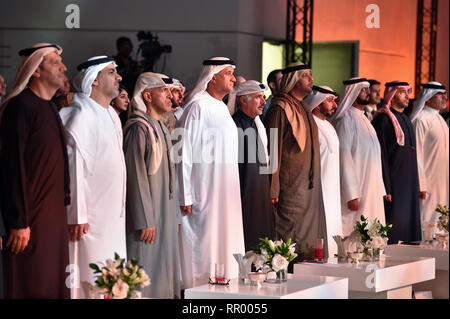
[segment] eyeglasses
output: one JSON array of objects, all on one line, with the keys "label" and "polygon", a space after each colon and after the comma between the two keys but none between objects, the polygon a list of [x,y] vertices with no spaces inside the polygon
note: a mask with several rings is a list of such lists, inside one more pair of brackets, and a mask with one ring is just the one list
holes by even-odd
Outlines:
[{"label": "eyeglasses", "polygon": [[361,89],[361,92],[370,92],[370,88],[366,87],[365,87]]}]

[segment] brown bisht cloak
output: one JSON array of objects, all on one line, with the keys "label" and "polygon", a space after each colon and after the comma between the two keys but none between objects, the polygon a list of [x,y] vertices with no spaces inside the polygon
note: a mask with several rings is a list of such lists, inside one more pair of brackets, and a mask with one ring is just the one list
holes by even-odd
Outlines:
[{"label": "brown bisht cloak", "polygon": [[70,275],[65,271],[69,263],[68,248],[68,233],[66,207],[70,200],[66,145],[63,128],[56,107],[53,102],[41,99],[29,89],[28,88],[11,100],[4,111],[0,128],[1,149],[0,154],[0,192],[1,210],[7,234],[13,229],[21,229],[30,227],[31,235],[28,245],[22,253],[14,254],[8,249],[3,250],[5,298],[69,298],[69,291],[66,285],[66,278]]},{"label": "brown bisht cloak", "polygon": [[[285,241],[290,237],[296,244],[296,251],[299,255],[298,260],[310,260],[314,258],[314,243],[316,238],[324,238],[324,257],[327,257],[327,240],[325,216],[323,204],[320,176],[320,152],[317,126],[311,114],[305,110],[301,102],[288,94],[283,94],[274,97],[265,117],[265,125],[270,144],[274,144],[278,152],[278,168],[271,178],[271,198],[279,198],[275,220],[275,229],[277,238]],[[278,128],[278,140],[271,141],[270,128]],[[303,150],[299,147],[304,144]],[[303,143],[298,141],[303,138]],[[269,148],[270,153],[274,152]]]}]

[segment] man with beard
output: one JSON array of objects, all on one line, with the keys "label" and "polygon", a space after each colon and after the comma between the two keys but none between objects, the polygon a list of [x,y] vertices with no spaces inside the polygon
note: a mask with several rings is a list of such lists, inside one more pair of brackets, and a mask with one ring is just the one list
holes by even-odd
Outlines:
[{"label": "man with beard", "polygon": [[433,81],[422,85],[422,89],[415,103],[411,119],[415,129],[417,144],[417,157],[419,168],[419,181],[421,193],[420,209],[421,215],[422,227],[429,223],[436,224],[439,215],[435,210],[439,204],[449,206],[449,129],[448,125],[439,113],[439,111],[446,108],[446,103],[448,98],[445,86],[438,82]]},{"label": "man with beard", "polygon": [[62,108],[60,112],[67,133],[71,186],[73,194],[73,200],[67,211],[68,218],[70,243],[69,248],[71,264],[76,265],[79,270],[74,277],[71,294],[73,298],[88,298],[88,288],[95,283],[94,273],[88,264],[102,262],[114,257],[115,252],[126,260],[125,218],[125,201],[126,171],[122,146],[122,129],[119,117],[110,103],[119,93],[119,83],[121,79],[116,70],[114,59],[103,56],[96,56],[81,64],[77,68],[79,72],[75,77],[74,85],[79,93],[74,94],[73,101],[73,106]]},{"label": "man with beard", "polygon": [[416,241],[421,240],[421,231],[419,205],[419,185],[415,135],[413,126],[410,120],[403,112],[409,102],[409,94],[413,91],[406,82],[393,81],[385,84],[385,89],[383,102],[372,123],[377,133],[381,147],[383,174],[384,183],[387,194],[385,202],[385,210],[387,223],[395,225],[388,234],[389,243],[396,243],[400,240],[405,241]]},{"label": "man with beard", "polygon": [[167,112],[162,116],[161,120],[163,123],[169,130],[171,133],[174,129],[176,124],[177,119],[175,113],[177,109],[182,107],[185,89],[185,88],[180,81],[176,79],[172,79],[173,83],[171,86],[171,101],[172,103],[171,110]]},{"label": "man with beard", "polygon": [[313,86],[313,91],[305,98],[304,103],[307,110],[312,113],[318,128],[320,149],[321,173],[321,180],[326,221],[328,241],[328,248],[329,256],[334,256],[337,252],[337,247],[335,242],[333,236],[337,235],[342,236],[342,224],[340,194],[339,154],[339,140],[334,128],[327,119],[335,113],[337,106],[336,102],[337,94],[330,88],[326,86]]},{"label": "man with beard", "polygon": [[51,100],[56,91],[64,85],[66,67],[62,62],[61,56],[62,50],[59,46],[47,43],[40,43],[19,52],[21,59],[14,86],[6,100],[0,107],[1,118],[0,135],[0,210],[2,214],[7,237],[3,243],[4,281],[6,298],[69,298],[69,291],[65,284],[66,268],[69,263],[66,206],[70,201],[70,186],[67,153],[63,127],[55,104]]},{"label": "man with beard", "polygon": [[320,179],[320,149],[317,126],[311,113],[306,111],[303,100],[313,89],[313,78],[311,74],[311,67],[300,63],[293,63],[283,70],[283,76],[281,80],[281,93],[274,97],[265,117],[265,124],[269,137],[271,128],[277,129],[278,135],[273,144],[277,146],[271,152],[271,158],[276,168],[271,177],[271,198],[277,209],[276,220],[276,237],[285,241],[291,238],[296,244],[296,251],[299,255],[299,260],[311,260],[314,256],[314,249],[315,239],[324,238],[324,258],[328,256],[325,216],[322,197],[322,189]]},{"label": "man with beard", "polygon": [[168,130],[161,121],[161,116],[171,108],[171,89],[172,79],[162,74],[147,72],[141,74],[138,78],[132,100],[130,116],[124,128],[124,150],[127,169],[127,253],[129,259],[136,258],[151,279],[151,285],[142,289],[143,297],[160,298],[180,298],[180,268],[178,244],[178,227],[181,222],[181,216],[175,194],[175,167],[171,159],[170,152],[172,146],[170,134]]},{"label": "man with beard", "polygon": [[385,219],[383,198],[386,194],[383,182],[380,144],[375,130],[364,114],[364,108],[369,102],[369,82],[364,78],[353,78],[344,82],[343,91],[337,111],[331,119],[339,138],[341,193],[341,207],[343,222],[343,234],[347,237],[354,229],[355,224],[362,214],[371,221],[376,218],[385,225]]},{"label": "man with beard", "polygon": [[267,83],[269,87],[271,90],[271,95],[268,97],[262,113],[262,117],[264,117],[271,103],[272,98],[279,92],[280,88],[280,84],[282,76],[282,70],[278,69],[277,69],[270,72],[267,78]]},{"label": "man with beard", "polygon": [[369,102],[365,107],[365,108],[364,112],[366,117],[368,118],[370,122],[373,120],[375,113],[376,115],[377,108],[381,101],[380,86],[380,82],[379,82],[375,80],[369,80],[370,85],[370,89]]}]

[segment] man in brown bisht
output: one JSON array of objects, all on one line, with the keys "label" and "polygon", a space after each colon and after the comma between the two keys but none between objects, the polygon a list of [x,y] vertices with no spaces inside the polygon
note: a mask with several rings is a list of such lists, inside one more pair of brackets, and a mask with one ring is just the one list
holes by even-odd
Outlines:
[{"label": "man in brown bisht", "polygon": [[20,51],[21,60],[12,91],[0,108],[0,194],[1,210],[7,234],[3,244],[5,298],[69,298],[69,291],[66,285],[66,268],[69,264],[68,247],[68,234],[66,208],[70,201],[69,178],[66,146],[63,127],[56,106],[51,100],[57,90],[64,85],[64,73],[66,69],[60,56],[62,49],[56,45],[45,43],[41,43]]},{"label": "man in brown bisht", "polygon": [[271,194],[272,202],[276,207],[275,229],[277,238],[285,241],[291,238],[296,244],[296,251],[299,255],[299,260],[311,260],[314,256],[314,245],[315,239],[324,238],[325,259],[327,250],[327,237],[320,176],[320,152],[317,126],[310,112],[307,112],[302,103],[303,99],[312,92],[313,80],[310,67],[299,62],[291,64],[283,71],[280,88],[281,92],[274,96],[265,117],[265,125],[268,137],[273,138],[270,134],[271,127],[277,129],[277,139],[268,145],[275,145],[270,151],[271,162],[278,167],[271,177]]}]

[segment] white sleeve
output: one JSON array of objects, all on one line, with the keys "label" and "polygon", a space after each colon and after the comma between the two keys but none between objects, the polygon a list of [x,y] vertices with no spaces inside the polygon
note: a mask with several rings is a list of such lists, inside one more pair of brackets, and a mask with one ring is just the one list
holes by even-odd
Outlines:
[{"label": "white sleeve", "polygon": [[201,129],[200,106],[197,104],[191,106],[191,108],[188,112],[184,125],[181,127],[184,127],[181,151],[181,162],[177,165],[178,177],[178,192],[179,204],[182,206],[188,206],[193,204],[193,193],[194,181],[191,179],[195,178],[192,173],[194,164],[194,160],[200,154],[196,153],[201,151]]},{"label": "white sleeve", "polygon": [[360,184],[356,170],[357,167],[354,162],[352,151],[353,143],[355,143],[354,138],[354,129],[349,125],[352,124],[343,117],[336,125],[336,129],[339,139],[340,168],[341,192],[343,201],[346,203],[351,200],[356,199],[360,199],[361,195],[360,190]]},{"label": "white sleeve", "polygon": [[419,191],[427,191],[427,181],[425,172],[424,159],[425,144],[426,134],[427,131],[423,121],[417,120],[414,123],[416,142],[417,162],[418,166],[419,186]]},{"label": "white sleeve", "polygon": [[85,175],[84,162],[77,148],[74,140],[68,132],[67,137],[67,145],[69,166],[71,194],[71,204],[67,207],[68,223],[70,225],[88,223],[88,219],[86,197],[86,190],[84,186]]}]

